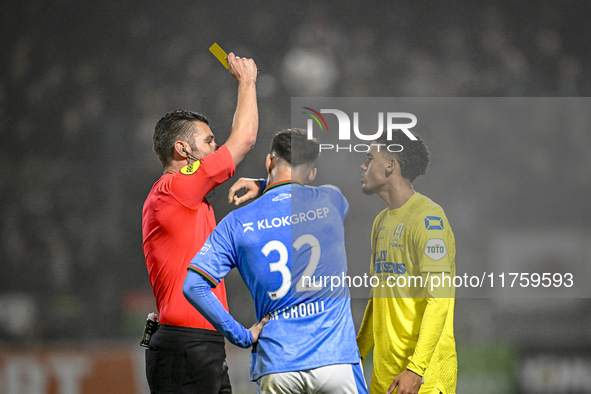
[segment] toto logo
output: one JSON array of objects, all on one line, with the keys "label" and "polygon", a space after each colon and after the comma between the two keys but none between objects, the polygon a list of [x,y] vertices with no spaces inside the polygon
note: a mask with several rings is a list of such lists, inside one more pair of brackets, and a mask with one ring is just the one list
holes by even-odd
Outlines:
[{"label": "toto logo", "polygon": [[[408,130],[417,124],[417,120],[416,116],[410,113],[402,112],[378,112],[378,130],[372,134],[363,134],[359,129],[359,112],[353,112],[353,134],[359,139],[365,141],[372,141],[382,136],[384,129],[384,123],[386,123],[387,140],[391,140],[393,130],[401,130],[411,140],[415,141],[418,139]],[[327,122],[321,114],[334,114],[337,118],[339,128],[338,130],[339,140],[351,140],[351,122],[349,116],[343,111],[336,109],[321,109],[319,112],[309,107],[302,107],[311,112],[303,112],[311,117],[307,122],[307,135],[308,139],[313,139],[313,128],[314,120],[320,127],[322,131],[325,127],[328,132]],[[407,119],[406,123],[399,123],[399,119]]]}]

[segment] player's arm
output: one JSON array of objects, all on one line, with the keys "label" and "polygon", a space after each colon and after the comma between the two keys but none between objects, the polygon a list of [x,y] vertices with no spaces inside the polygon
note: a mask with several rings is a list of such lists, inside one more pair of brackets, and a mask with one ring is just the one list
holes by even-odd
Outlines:
[{"label": "player's arm", "polygon": [[[373,299],[370,294],[370,298],[367,305],[357,338],[357,344],[359,349],[362,362],[363,362],[371,350],[374,346],[373,325],[374,312]],[[373,258],[375,247],[375,235],[379,220],[380,214],[374,220],[371,235],[371,240],[372,256],[370,260],[370,274],[373,274]]]},{"label": "player's arm", "polygon": [[[398,385],[398,394],[417,394],[421,386],[424,382],[423,378],[430,363],[432,356],[441,336],[449,309],[450,299],[436,296],[427,297],[427,305],[425,309],[419,332],[419,337],[413,354],[409,359],[406,371],[404,371],[396,377],[389,388],[387,394],[391,394]],[[423,280],[427,276],[423,274]]]},{"label": "player's arm", "polygon": [[220,223],[209,236],[201,249],[192,260],[183,287],[183,293],[188,301],[219,331],[234,344],[241,347],[250,347],[258,338],[258,334],[262,326],[255,325],[251,330],[247,330],[230,315],[211,291],[211,287],[216,287],[227,273],[235,266],[237,261],[235,247],[234,231],[237,227],[235,216],[230,212]]},{"label": "player's arm", "polygon": [[230,73],[238,81],[238,96],[237,105],[229,138],[224,144],[228,149],[236,165],[241,162],[247,153],[254,147],[256,140],[258,128],[258,113],[256,92],[257,67],[253,59],[247,59],[237,58],[232,52],[227,56]]},{"label": "player's arm", "polygon": [[449,309],[450,303],[450,298],[430,297],[425,300],[427,300],[427,305],[425,309],[419,332],[419,336],[415,350],[413,354],[409,359],[408,369],[423,377],[429,365],[436,346],[441,336]]},{"label": "player's arm", "polygon": [[362,363],[364,362],[367,356],[371,350],[374,346],[373,325],[373,299],[370,298],[367,305],[361,325],[360,329],[357,335],[357,343],[360,353]]},{"label": "player's arm", "polygon": [[261,322],[254,325],[248,330],[235,320],[225,309],[211,290],[211,285],[201,274],[193,270],[189,270],[183,288],[183,292],[187,300],[220,332],[233,344],[240,347],[245,348],[249,347],[257,342],[261,330],[268,319],[266,316]]},{"label": "player's arm", "polygon": [[[439,294],[433,294],[427,298],[427,302],[420,328],[418,341],[413,354],[409,359],[409,363],[406,370],[396,377],[388,390],[387,394],[391,394],[398,385],[398,394],[417,394],[423,381],[423,378],[430,363],[432,356],[441,336],[449,309],[450,298],[441,298]],[[424,281],[427,277],[426,273],[422,273]],[[435,273],[430,273],[429,277]]]},{"label": "player's arm", "polygon": [[[349,202],[343,194],[341,190],[337,186],[326,184],[318,187],[319,190],[327,190],[331,197],[331,201],[337,209],[343,221],[344,221],[349,212]],[[372,228],[372,235],[374,230]]]},{"label": "player's arm", "polygon": [[419,266],[425,285],[427,305],[422,320],[417,343],[414,353],[409,359],[408,369],[423,376],[430,363],[434,351],[441,336],[450,306],[450,300],[454,295],[454,290],[450,276],[455,270],[455,238],[443,211],[439,209],[430,211],[419,217],[413,226],[413,239]]},{"label": "player's arm", "polygon": [[[450,305],[450,298],[454,296],[452,281],[444,281],[442,277],[449,277],[455,262],[455,252],[449,253],[448,246],[455,250],[453,234],[442,211],[436,211],[419,217],[413,226],[413,234],[414,246],[419,257],[419,266],[425,287],[427,305],[424,312],[414,353],[410,356],[406,371],[396,377],[390,387],[391,393],[397,385],[399,394],[417,394],[431,360],[432,356],[442,334]],[[426,219],[426,217],[439,218],[440,223],[435,219]],[[436,275],[438,280],[433,280]]]}]

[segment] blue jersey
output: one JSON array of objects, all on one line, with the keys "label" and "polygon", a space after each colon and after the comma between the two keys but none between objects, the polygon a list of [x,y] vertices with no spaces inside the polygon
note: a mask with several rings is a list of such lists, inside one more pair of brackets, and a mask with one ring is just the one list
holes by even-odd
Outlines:
[{"label": "blue jersey", "polygon": [[271,312],[272,318],[263,329],[251,356],[251,379],[255,380],[266,374],[310,369],[328,365],[360,362],[350,304],[349,288],[341,282],[337,287],[335,278],[342,282],[347,273],[347,265],[344,241],[344,221],[349,209],[347,201],[338,188],[332,186],[310,187],[294,183],[269,186],[262,197],[249,205],[234,211],[221,221],[192,262],[190,268],[200,273],[216,285],[234,266],[239,270],[254,299],[258,321]]}]

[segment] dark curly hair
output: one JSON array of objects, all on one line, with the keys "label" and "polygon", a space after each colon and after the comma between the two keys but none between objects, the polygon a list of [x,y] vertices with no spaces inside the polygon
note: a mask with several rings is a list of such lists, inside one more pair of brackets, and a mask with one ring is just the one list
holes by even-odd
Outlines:
[{"label": "dark curly hair", "polygon": [[194,131],[193,126],[195,122],[202,122],[209,126],[209,122],[206,117],[196,112],[185,110],[176,110],[166,114],[156,125],[153,137],[153,149],[161,163],[165,167],[173,157],[174,149],[174,143],[179,140],[187,142],[195,150],[194,144],[191,138]]},{"label": "dark curly hair", "polygon": [[[430,153],[427,147],[421,137],[415,133],[412,133],[418,140],[410,140],[406,134],[400,130],[393,130],[391,139],[388,141],[386,133],[373,142],[384,145],[379,150],[383,157],[387,159],[396,159],[400,166],[402,177],[408,179],[412,182],[418,177],[425,174],[428,166]],[[404,148],[399,152],[390,152],[386,147],[393,144],[398,144]]]},{"label": "dark curly hair", "polygon": [[319,152],[319,145],[317,139],[308,140],[306,130],[294,128],[281,131],[276,134],[273,140],[271,148],[271,152],[273,152],[280,158],[284,160],[293,167],[304,164],[314,164],[318,158]]}]

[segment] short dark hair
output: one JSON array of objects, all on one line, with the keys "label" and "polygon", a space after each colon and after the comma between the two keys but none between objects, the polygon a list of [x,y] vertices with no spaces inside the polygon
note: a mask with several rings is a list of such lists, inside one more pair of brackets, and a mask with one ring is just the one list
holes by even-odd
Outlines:
[{"label": "short dark hair", "polygon": [[318,158],[319,152],[319,144],[317,139],[307,139],[307,131],[295,128],[280,131],[274,137],[271,148],[271,152],[276,154],[277,157],[285,161],[294,167],[304,164],[314,164]]},{"label": "short dark hair", "polygon": [[[418,177],[425,174],[429,163],[429,158],[430,152],[420,136],[413,132],[417,140],[410,140],[406,134],[400,130],[392,130],[392,137],[389,141],[385,133],[373,142],[385,145],[380,148],[380,152],[385,159],[396,159],[400,166],[402,177],[408,179],[412,182]],[[397,144],[403,147],[402,152],[390,152],[386,147],[393,144]]]},{"label": "short dark hair", "polygon": [[192,127],[194,122],[202,122],[209,126],[209,122],[206,117],[196,112],[185,110],[176,110],[166,114],[156,125],[153,137],[153,149],[163,166],[166,166],[173,157],[174,149],[174,143],[180,140],[189,143],[192,149],[197,149],[193,145],[191,137],[194,131]]}]

